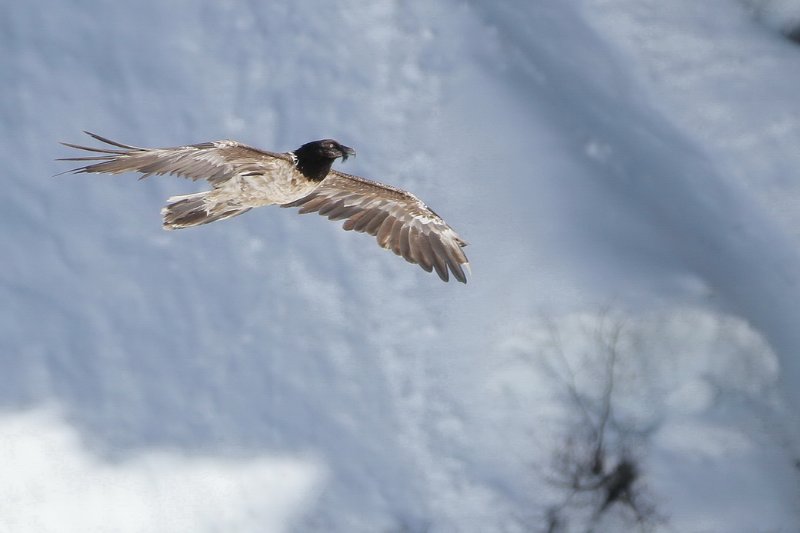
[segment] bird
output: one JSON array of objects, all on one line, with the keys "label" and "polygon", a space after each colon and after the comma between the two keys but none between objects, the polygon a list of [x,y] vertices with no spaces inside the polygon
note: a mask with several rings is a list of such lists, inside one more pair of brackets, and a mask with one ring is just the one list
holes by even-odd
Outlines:
[{"label": "bird", "polygon": [[437,214],[416,196],[406,190],[332,169],[333,162],[340,157],[343,162],[355,154],[355,150],[332,139],[309,141],[293,151],[279,153],[258,149],[233,140],[223,140],[163,148],[142,148],[121,143],[84,130],[87,135],[103,144],[99,148],[63,142],[63,146],[92,153],[78,157],[64,157],[57,160],[89,163],[62,173],[98,173],[117,174],[129,172],[141,172],[140,180],[155,175],[169,174],[195,181],[205,179],[211,186],[211,190],[170,197],[162,211],[164,229],[173,230],[197,226],[238,216],[256,207],[275,205],[286,208],[299,208],[299,214],[315,212],[333,221],[344,220],[343,230],[366,233],[376,237],[378,244],[429,272],[435,271],[441,280],[448,281],[451,275],[460,282],[466,283],[465,269],[470,272],[469,262],[462,249],[468,244]]}]

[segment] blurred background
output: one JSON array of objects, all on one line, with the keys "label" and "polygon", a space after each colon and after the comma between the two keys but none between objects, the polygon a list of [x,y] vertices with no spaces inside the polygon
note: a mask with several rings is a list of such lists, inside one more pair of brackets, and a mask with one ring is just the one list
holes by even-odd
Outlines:
[{"label": "blurred background", "polygon": [[[800,4],[793,0],[591,0],[376,2],[30,0],[0,3],[2,205],[0,231],[0,532],[263,532],[796,531],[800,526],[800,253]],[[229,138],[272,151],[289,151],[313,139],[333,137],[359,152],[338,168],[414,191],[466,238],[473,274],[467,285],[447,284],[323,218],[270,207],[212,225],[167,233],[158,213],[168,196],[199,191],[206,185],[168,177],[55,175],[72,167],[53,159],[72,155],[58,141],[86,144],[82,129],[138,146],[172,146]]]}]

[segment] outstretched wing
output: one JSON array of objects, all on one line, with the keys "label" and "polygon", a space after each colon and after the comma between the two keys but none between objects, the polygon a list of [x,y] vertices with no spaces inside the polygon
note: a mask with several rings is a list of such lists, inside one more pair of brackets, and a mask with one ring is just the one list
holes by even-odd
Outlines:
[{"label": "outstretched wing", "polygon": [[108,146],[102,148],[84,146],[68,143],[60,143],[66,146],[94,153],[90,156],[63,158],[58,160],[87,162],[96,161],[95,163],[73,169],[66,172],[79,173],[106,173],[115,174],[127,172],[142,172],[141,179],[153,175],[171,174],[194,180],[204,179],[215,185],[226,181],[235,175],[261,174],[273,170],[277,159],[291,161],[289,154],[277,154],[256,149],[234,141],[226,140],[169,148],[142,148],[119,143],[89,132],[85,133]]},{"label": "outstretched wing", "polygon": [[462,266],[469,268],[469,263],[461,248],[467,245],[442,219],[415,196],[403,190],[369,180],[333,170],[312,193],[296,201],[286,204],[281,207],[300,207],[300,214],[316,212],[333,220],[347,219],[342,228],[375,235],[379,245],[390,250],[430,272],[434,269],[443,281],[448,281],[450,271],[459,282],[466,283],[466,277]]}]

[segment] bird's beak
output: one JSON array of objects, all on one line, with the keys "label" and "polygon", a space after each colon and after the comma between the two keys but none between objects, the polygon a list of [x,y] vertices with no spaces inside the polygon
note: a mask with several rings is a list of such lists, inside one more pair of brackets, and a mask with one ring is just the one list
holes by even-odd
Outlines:
[{"label": "bird's beak", "polygon": [[346,161],[347,160],[349,156],[355,156],[356,154],[355,150],[352,148],[342,145],[340,145],[342,152],[342,161]]}]

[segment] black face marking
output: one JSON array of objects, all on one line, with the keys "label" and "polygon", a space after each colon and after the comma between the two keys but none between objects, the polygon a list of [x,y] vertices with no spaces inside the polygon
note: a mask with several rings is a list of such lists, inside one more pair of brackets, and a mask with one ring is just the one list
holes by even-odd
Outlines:
[{"label": "black face marking", "polygon": [[293,152],[297,160],[296,167],[307,178],[314,181],[320,181],[327,176],[335,159],[341,157],[343,161],[350,155],[356,155],[353,149],[343,145],[331,139],[310,142],[305,144]]}]

